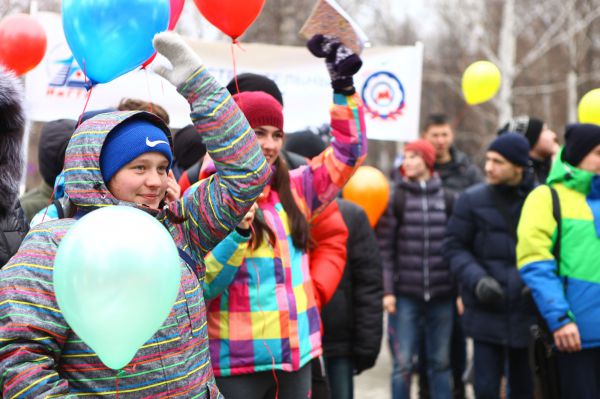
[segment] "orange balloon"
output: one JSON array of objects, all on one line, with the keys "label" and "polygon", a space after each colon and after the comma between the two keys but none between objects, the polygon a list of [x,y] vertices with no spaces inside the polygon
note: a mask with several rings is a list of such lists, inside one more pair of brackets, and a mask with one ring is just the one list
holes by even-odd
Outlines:
[{"label": "orange balloon", "polygon": [[25,14],[15,14],[6,17],[0,21],[0,63],[20,76],[26,73],[37,66],[42,60],[46,52],[47,40],[45,31],[42,25],[34,18]]},{"label": "orange balloon", "polygon": [[368,217],[371,227],[375,227],[379,219],[383,214],[387,206],[390,195],[390,190],[388,181],[385,175],[379,170],[370,166],[360,166],[344,187],[342,193],[344,198],[362,207],[365,211]]}]

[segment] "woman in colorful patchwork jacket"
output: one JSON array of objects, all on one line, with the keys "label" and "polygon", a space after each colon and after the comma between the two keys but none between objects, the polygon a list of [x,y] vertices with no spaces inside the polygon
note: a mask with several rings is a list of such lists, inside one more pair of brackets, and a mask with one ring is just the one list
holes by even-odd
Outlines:
[{"label": "woman in colorful patchwork jacket", "polygon": [[[195,274],[204,275],[203,257],[240,222],[263,189],[270,176],[268,165],[246,120],[227,92],[209,75],[196,56],[175,33],[169,32],[158,35],[154,41],[155,47],[172,62],[174,70],[160,73],[174,84],[191,105],[191,118],[218,166],[215,176],[201,183],[197,190],[177,201],[167,179],[172,158],[171,137],[168,127],[155,115],[144,112],[115,112],[100,114],[82,124],[73,135],[67,148],[64,167],[66,191],[72,206],[67,217],[38,225],[30,231],[19,251],[0,272],[0,387],[3,398],[47,398],[116,396],[122,398],[222,398],[215,382],[208,349],[208,336],[202,286]],[[196,270],[182,260],[180,289],[176,303],[167,319],[153,337],[141,347],[129,364],[120,372],[107,368],[67,324],[57,305],[52,282],[54,257],[62,238],[78,218],[98,208],[113,205],[134,206],[155,216],[171,234],[178,248],[186,253],[189,263],[195,262]]]},{"label": "woman in colorful patchwork jacket", "polygon": [[[553,211],[553,199],[548,186],[540,186],[527,197],[519,220],[517,254],[520,273],[525,283],[530,287],[537,306],[553,336],[556,347],[561,399],[591,399],[600,397],[600,126],[588,124],[576,124],[566,127],[565,146],[551,170],[547,182],[556,191],[560,205],[560,232]],[[556,260],[553,248],[560,233],[560,245]]]},{"label": "woman in colorful patchwork jacket", "polygon": [[308,262],[309,236],[309,221],[330,203],[366,156],[367,142],[365,134],[362,104],[353,87],[352,76],[360,67],[361,61],[335,38],[319,36],[309,40],[309,49],[316,55],[327,57],[334,90],[334,104],[331,110],[333,144],[304,166],[290,171],[279,153],[284,142],[282,105],[264,92],[243,92],[233,96],[256,133],[264,155],[274,170],[273,180],[259,198],[257,213],[251,226],[242,224],[210,253],[205,260],[207,265],[206,288],[211,358],[219,388],[227,398],[307,398],[311,389],[311,360],[321,355],[321,322]]}]

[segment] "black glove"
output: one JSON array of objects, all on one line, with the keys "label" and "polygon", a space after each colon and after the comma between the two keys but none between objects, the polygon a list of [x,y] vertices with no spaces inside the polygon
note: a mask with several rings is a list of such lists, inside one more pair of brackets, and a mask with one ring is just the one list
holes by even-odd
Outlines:
[{"label": "black glove", "polygon": [[359,374],[363,371],[372,368],[375,364],[376,360],[377,359],[371,356],[363,356],[357,355],[353,357],[354,369],[354,375],[358,375]]},{"label": "black glove", "polygon": [[[308,41],[307,46],[309,50],[314,56],[326,59],[326,65],[328,69],[334,91],[344,94],[353,94],[354,92],[352,76],[358,72],[362,65],[362,61],[358,55],[354,53],[340,42],[338,38],[334,36],[317,34]],[[347,90],[350,86],[353,90]]]},{"label": "black glove", "polygon": [[477,284],[475,290],[475,294],[477,298],[481,303],[490,305],[495,304],[500,304],[504,299],[504,293],[502,288],[498,282],[493,277],[487,276],[480,279]]}]

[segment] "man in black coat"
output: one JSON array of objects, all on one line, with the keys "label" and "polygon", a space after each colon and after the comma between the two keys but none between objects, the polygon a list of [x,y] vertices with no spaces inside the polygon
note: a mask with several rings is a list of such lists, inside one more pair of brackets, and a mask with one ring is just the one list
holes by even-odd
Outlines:
[{"label": "man in black coat", "polygon": [[446,115],[442,114],[432,114],[427,117],[422,135],[424,139],[430,142],[434,147],[436,151],[436,160],[434,169],[440,175],[445,189],[458,193],[473,185],[483,181],[483,176],[479,167],[470,161],[467,155],[457,149],[454,143],[454,131]]},{"label": "man in black coat", "polygon": [[529,367],[527,349],[530,326],[535,322],[535,313],[532,299],[522,280],[516,267],[516,228],[524,200],[535,184],[529,161],[529,143],[522,135],[510,132],[497,137],[491,144],[486,155],[485,169],[487,182],[467,189],[456,201],[448,227],[443,252],[460,287],[465,309],[462,321],[465,333],[474,339],[475,394],[478,399],[498,398],[502,374],[508,369],[510,398],[531,398],[533,394],[532,377]]},{"label": "man in black coat", "polygon": [[[422,136],[433,145],[436,151],[436,160],[434,168],[441,178],[444,189],[458,195],[468,188],[483,181],[484,177],[479,167],[472,162],[467,155],[459,150],[454,144],[455,138],[454,131],[448,117],[444,114],[438,114],[434,113],[427,116],[423,130]],[[455,308],[454,321],[451,342],[451,351],[450,355],[454,386],[453,399],[465,399],[465,388],[462,379],[466,366],[466,340],[460,322],[460,316]],[[419,368],[420,384],[420,399],[429,399],[426,368],[426,362],[422,361]],[[421,347],[420,357],[424,359],[425,348]]]},{"label": "man in black coat", "polygon": [[0,67],[0,236],[0,267],[2,267],[18,249],[22,239],[28,230],[23,211],[18,201],[19,187],[23,169],[22,144],[25,127],[25,117],[22,105],[22,88],[17,78]]}]

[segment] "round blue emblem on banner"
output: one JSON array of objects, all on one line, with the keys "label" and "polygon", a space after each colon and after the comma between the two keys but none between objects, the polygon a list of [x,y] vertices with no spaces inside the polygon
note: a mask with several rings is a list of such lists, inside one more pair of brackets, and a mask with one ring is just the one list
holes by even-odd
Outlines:
[{"label": "round blue emblem on banner", "polygon": [[367,111],[373,118],[388,119],[395,119],[402,114],[402,111],[405,106],[405,90],[400,80],[392,73],[385,71],[379,71],[371,75],[365,82],[361,95]]}]

